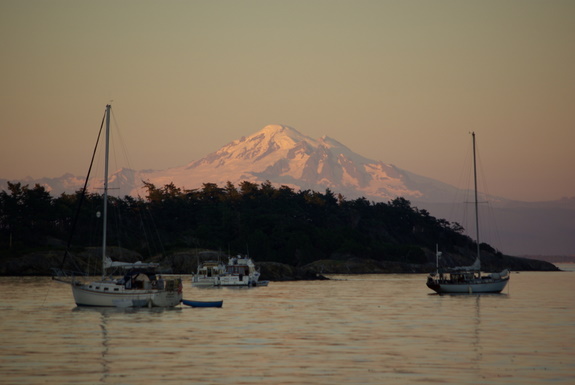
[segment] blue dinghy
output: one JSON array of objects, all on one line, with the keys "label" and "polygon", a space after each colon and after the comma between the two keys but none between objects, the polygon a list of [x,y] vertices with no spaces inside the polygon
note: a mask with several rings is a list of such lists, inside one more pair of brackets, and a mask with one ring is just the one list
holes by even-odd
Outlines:
[{"label": "blue dinghy", "polygon": [[185,299],[181,302],[185,305],[193,307],[216,307],[221,308],[223,304],[223,300],[217,301],[205,301],[185,300]]}]

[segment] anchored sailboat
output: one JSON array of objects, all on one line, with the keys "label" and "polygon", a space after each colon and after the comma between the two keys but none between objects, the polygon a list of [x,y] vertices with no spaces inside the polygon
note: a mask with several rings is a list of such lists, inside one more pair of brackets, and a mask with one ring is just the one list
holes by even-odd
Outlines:
[{"label": "anchored sailboat", "polygon": [[429,275],[427,279],[427,286],[431,289],[438,293],[498,293],[502,291],[509,280],[509,271],[506,269],[498,273],[482,274],[481,269],[479,232],[478,201],[477,175],[476,166],[475,132],[472,133],[473,143],[474,186],[475,223],[476,221],[476,240],[477,246],[475,262],[470,266],[463,266],[451,268],[439,268],[439,260],[440,252],[436,249],[436,257],[437,271]]},{"label": "anchored sailboat", "polygon": [[[105,143],[106,147],[105,154],[103,208],[102,266],[102,276],[100,280],[88,283],[81,282],[75,276],[67,277],[61,273],[53,279],[71,284],[73,294],[75,302],[78,306],[114,307],[173,307],[182,302],[182,283],[180,278],[169,278],[164,279],[156,273],[157,263],[132,263],[113,261],[106,255],[107,243],[106,237],[107,231],[108,179],[108,168],[111,106],[107,104],[105,115],[106,128]],[[113,268],[115,270],[119,269],[123,271],[122,277],[116,278],[110,275],[106,275],[106,271]]]}]

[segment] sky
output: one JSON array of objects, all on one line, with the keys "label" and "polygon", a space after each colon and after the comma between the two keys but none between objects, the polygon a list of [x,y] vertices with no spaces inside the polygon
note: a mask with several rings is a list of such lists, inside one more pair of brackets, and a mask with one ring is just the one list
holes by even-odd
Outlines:
[{"label": "sky", "polygon": [[458,186],[459,165],[469,152],[470,131],[476,132],[482,168],[490,194],[523,201],[543,201],[575,196],[575,1],[548,0],[422,1],[313,0],[177,1],[0,0],[0,178],[15,180],[31,177],[58,177],[68,172],[80,176],[85,175],[105,107],[112,100],[114,117],[128,145],[132,169],[163,169],[182,166],[205,156],[236,139],[252,134],[269,124],[286,124],[315,139],[327,135],[367,158],[390,163],[402,169]]}]

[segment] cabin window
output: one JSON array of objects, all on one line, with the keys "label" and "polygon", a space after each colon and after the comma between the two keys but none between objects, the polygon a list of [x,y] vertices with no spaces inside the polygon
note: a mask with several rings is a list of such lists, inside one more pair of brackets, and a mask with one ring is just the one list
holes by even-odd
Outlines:
[{"label": "cabin window", "polygon": [[110,289],[106,287],[105,289],[104,287],[104,291],[108,291]]},{"label": "cabin window", "polygon": [[100,290],[100,287],[98,286],[96,286],[96,290]]},{"label": "cabin window", "polygon": [[119,291],[119,289],[118,288],[114,288],[114,291]]}]

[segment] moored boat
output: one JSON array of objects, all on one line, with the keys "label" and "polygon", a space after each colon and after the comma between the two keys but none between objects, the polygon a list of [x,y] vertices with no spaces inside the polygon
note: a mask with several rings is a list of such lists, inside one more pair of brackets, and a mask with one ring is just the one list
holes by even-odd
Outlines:
[{"label": "moored boat", "polygon": [[426,285],[432,290],[440,294],[446,293],[453,294],[500,293],[505,287],[509,280],[509,271],[506,269],[498,273],[481,273],[481,256],[479,234],[478,197],[475,143],[475,132],[472,133],[473,147],[474,192],[475,216],[476,238],[477,249],[475,262],[471,266],[447,267],[439,267],[439,258],[441,254],[436,248],[436,262],[437,270],[428,276]]},{"label": "moored boat", "polygon": [[207,261],[198,265],[197,272],[192,278],[192,286],[199,287],[212,287],[216,285],[219,275],[226,273],[226,267],[223,263],[216,261]]},{"label": "moored boat", "polygon": [[253,261],[250,257],[243,257],[239,255],[235,257],[230,258],[226,267],[226,272],[218,277],[216,285],[219,286],[242,286],[249,287],[258,285],[260,274]]},{"label": "moored boat", "polygon": [[[427,285],[429,288],[440,294],[469,294],[492,293],[500,293],[505,287],[509,279],[509,271],[505,269],[499,273],[482,273],[479,266],[478,259],[474,265],[465,267],[443,268],[438,267],[436,272],[428,276]],[[437,258],[441,255],[438,251]]]},{"label": "moored boat", "polygon": [[99,280],[87,283],[83,283],[75,278],[71,282],[73,295],[76,305],[81,306],[110,307],[172,307],[178,305],[182,299],[182,284],[181,279],[172,277],[168,278],[156,274],[157,263],[125,263],[113,262],[107,257],[106,262],[106,268],[119,267],[124,271],[123,277],[104,276]]},{"label": "moored boat", "polygon": [[[105,155],[103,201],[102,205],[103,211],[102,249],[102,275],[100,280],[86,283],[81,281],[74,275],[70,276],[58,269],[54,279],[71,285],[73,295],[76,305],[81,306],[106,307],[172,307],[178,305],[182,299],[182,284],[181,279],[175,277],[163,278],[155,273],[159,264],[138,262],[132,263],[112,261],[107,255],[108,168],[111,105],[107,105],[105,113]],[[119,269],[123,271],[122,278],[114,278],[113,274]],[[87,193],[85,184],[83,194]],[[89,172],[86,181],[90,177]]]},{"label": "moored boat", "polygon": [[181,302],[185,305],[193,307],[203,307],[201,308],[210,307],[216,307],[221,308],[223,305],[223,300],[215,301],[205,301],[189,300],[185,300],[185,299]]}]

